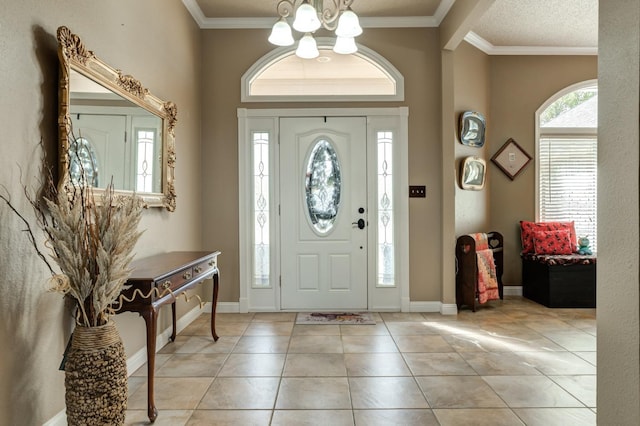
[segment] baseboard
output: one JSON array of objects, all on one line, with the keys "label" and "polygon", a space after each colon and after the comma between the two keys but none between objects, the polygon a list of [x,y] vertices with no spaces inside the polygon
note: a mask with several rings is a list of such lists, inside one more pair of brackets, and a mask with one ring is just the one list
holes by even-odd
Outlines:
[{"label": "baseboard", "polygon": [[245,297],[240,297],[238,304],[239,306],[239,311],[237,312],[246,313],[248,312],[248,299]]},{"label": "baseboard", "polygon": [[[143,348],[138,351],[127,358],[127,373],[129,377],[139,368],[146,362],[147,357],[146,348]],[[158,337],[158,345],[160,342],[160,337]],[[164,346],[164,342],[161,347]]]},{"label": "baseboard", "polygon": [[[407,302],[407,309],[401,309],[402,312],[438,312],[444,315],[453,315],[457,314],[457,306],[454,304],[443,304],[442,302],[432,301],[427,301],[423,302]],[[218,302],[216,312],[219,313],[239,313],[240,311],[241,303],[235,302]],[[270,308],[263,309],[252,309],[251,312],[277,312],[277,310]],[[212,309],[212,302],[207,302],[202,312],[210,313]],[[391,309],[373,309],[373,311],[378,312],[388,311],[392,312],[397,310]]]},{"label": "baseboard", "polygon": [[66,413],[66,409],[61,411],[53,417],[43,424],[43,426],[66,426],[68,425]]},{"label": "baseboard", "polygon": [[[145,346],[138,351],[127,358],[127,370],[129,376],[147,362],[147,350]],[[206,303],[204,309],[197,306],[178,319],[176,323],[176,335],[185,328],[201,315],[204,312],[206,312]],[[158,334],[156,344],[156,352],[170,342],[170,337],[172,333],[172,328],[170,324],[165,330]],[[208,312],[211,312],[210,307]]]},{"label": "baseboard", "polygon": [[[402,305],[406,305],[406,309],[401,309],[401,312],[438,312],[444,315],[457,315],[457,308],[456,304],[446,304],[436,301],[414,302],[407,302]],[[216,312],[219,313],[237,313],[241,312],[241,303],[237,302],[218,302]],[[212,307],[212,302],[206,302],[203,311],[205,313],[211,313]],[[251,312],[278,312],[274,309],[270,308],[266,308],[263,310],[258,310],[252,309]],[[509,287],[505,287],[505,295],[521,295],[523,290],[519,287],[519,293],[507,293],[506,290]],[[388,311],[392,312],[397,310],[391,309],[373,309],[373,311],[378,312]],[[511,287],[516,288],[516,286]]]},{"label": "baseboard", "polygon": [[503,288],[503,295],[506,296],[522,296],[523,294],[522,286],[506,286],[506,284]]},{"label": "baseboard", "polygon": [[[257,307],[253,307],[249,309],[245,312],[243,311],[239,311],[244,313],[251,312],[255,313],[256,312],[291,312],[291,311],[283,309],[284,310],[279,310],[274,306],[261,306]],[[300,310],[292,310],[295,311],[302,311]]]},{"label": "baseboard", "polygon": [[[237,313],[241,312],[240,309],[240,304],[237,302],[218,302],[216,308],[216,313]],[[208,313],[212,313],[212,302],[207,302],[204,307],[203,312]]]},{"label": "baseboard", "polygon": [[437,301],[425,301],[423,302],[410,302],[410,307],[409,312],[441,313],[443,315],[457,315],[457,306],[454,304],[447,304]]},{"label": "baseboard", "polygon": [[443,302],[440,312],[443,315],[457,315],[458,312],[456,304],[444,304]]},{"label": "baseboard", "polygon": [[411,302],[409,297],[404,297],[402,298],[401,299],[401,312],[411,312],[412,302]]},{"label": "baseboard", "polygon": [[409,312],[440,312],[442,304],[441,302],[429,301],[425,301],[421,302],[410,302],[409,307]]}]

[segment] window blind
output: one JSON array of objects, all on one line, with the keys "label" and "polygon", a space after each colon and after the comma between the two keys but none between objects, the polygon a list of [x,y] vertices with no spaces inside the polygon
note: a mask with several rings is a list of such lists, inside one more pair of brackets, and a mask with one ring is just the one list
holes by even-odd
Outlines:
[{"label": "window blind", "polygon": [[539,170],[539,215],[540,221],[574,221],[577,237],[588,236],[591,244],[591,249],[595,254],[597,247],[597,137],[548,137],[544,136],[540,138],[538,166]]}]

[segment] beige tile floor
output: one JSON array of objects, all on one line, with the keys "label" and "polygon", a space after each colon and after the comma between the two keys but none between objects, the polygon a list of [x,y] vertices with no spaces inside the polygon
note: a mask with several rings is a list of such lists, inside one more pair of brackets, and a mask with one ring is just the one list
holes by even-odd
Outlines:
[{"label": "beige tile floor", "polygon": [[[465,309],[455,316],[413,313],[375,313],[377,325],[295,325],[296,313],[218,314],[217,321],[218,342],[213,343],[208,328],[209,315],[200,316],[157,354],[155,395],[159,415],[155,425],[443,425],[596,425],[596,338],[595,309],[550,309],[519,297],[509,297],[502,301],[493,301],[472,312]],[[146,365],[130,377],[127,425],[146,424]]]}]

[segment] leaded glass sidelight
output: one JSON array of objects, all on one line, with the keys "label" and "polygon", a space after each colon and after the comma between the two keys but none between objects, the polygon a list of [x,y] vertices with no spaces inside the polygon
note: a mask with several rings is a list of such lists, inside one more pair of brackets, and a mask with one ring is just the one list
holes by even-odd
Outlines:
[{"label": "leaded glass sidelight", "polygon": [[305,178],[305,187],[306,203],[310,221],[317,232],[325,235],[333,228],[339,209],[341,190],[341,178],[340,167],[336,151],[331,143],[325,139],[318,139],[311,151],[307,163]]},{"label": "leaded glass sidelight", "polygon": [[393,133],[388,131],[379,131],[377,134],[377,197],[378,203],[377,264],[377,285],[381,287],[386,287],[395,286],[394,226],[393,203],[393,172],[392,167],[393,137]]},{"label": "leaded glass sidelight", "polygon": [[152,129],[138,129],[136,133],[137,146],[136,189],[137,192],[153,192],[153,178],[154,172],[153,168],[154,162],[154,149],[156,138],[156,132]]},{"label": "leaded glass sidelight", "polygon": [[253,152],[253,186],[254,190],[253,201],[253,220],[254,230],[253,241],[254,245],[253,280],[253,287],[261,288],[270,286],[269,278],[270,272],[270,260],[269,237],[270,230],[269,189],[269,133],[261,132],[256,132],[252,134]]}]

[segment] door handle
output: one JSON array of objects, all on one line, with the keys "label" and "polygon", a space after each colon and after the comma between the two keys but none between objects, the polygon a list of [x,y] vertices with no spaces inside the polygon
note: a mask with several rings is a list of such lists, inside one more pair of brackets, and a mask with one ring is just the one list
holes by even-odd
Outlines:
[{"label": "door handle", "polygon": [[358,229],[364,229],[365,227],[365,220],[361,218],[356,222],[352,222],[352,225],[357,225]]}]

